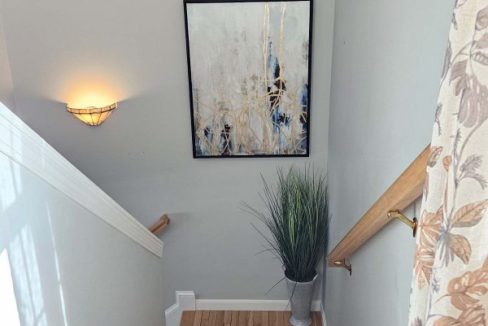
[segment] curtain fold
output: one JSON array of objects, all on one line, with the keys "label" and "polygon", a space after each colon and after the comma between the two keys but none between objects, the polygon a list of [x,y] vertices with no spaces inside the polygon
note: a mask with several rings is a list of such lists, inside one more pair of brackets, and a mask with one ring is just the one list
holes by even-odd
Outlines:
[{"label": "curtain fold", "polygon": [[488,96],[488,0],[456,0],[444,65],[431,145],[431,154],[428,164],[417,239],[410,306],[409,326],[482,326],[487,325],[488,303],[488,184]]}]

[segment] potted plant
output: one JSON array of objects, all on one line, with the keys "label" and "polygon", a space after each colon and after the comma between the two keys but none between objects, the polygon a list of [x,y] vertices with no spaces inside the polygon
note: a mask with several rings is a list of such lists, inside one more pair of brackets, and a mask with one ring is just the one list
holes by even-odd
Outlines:
[{"label": "potted plant", "polygon": [[277,170],[278,177],[277,186],[272,188],[263,177],[264,189],[263,199],[266,205],[264,212],[256,209],[246,204],[247,209],[261,220],[270,232],[270,237],[256,228],[280,259],[282,263],[290,299],[292,313],[290,324],[297,326],[307,326],[311,324],[311,316],[310,312],[314,286],[317,275],[317,267],[326,249],[328,237],[328,198],[326,177],[307,165],[303,172],[292,167],[286,173],[281,169]]}]

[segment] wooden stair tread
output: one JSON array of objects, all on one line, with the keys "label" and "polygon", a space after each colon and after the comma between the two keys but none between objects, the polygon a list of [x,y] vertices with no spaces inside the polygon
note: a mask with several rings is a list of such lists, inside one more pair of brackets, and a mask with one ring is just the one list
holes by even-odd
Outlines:
[{"label": "wooden stair tread", "polygon": [[[183,311],[180,326],[291,326],[289,319],[291,315],[291,311],[210,311],[206,310],[206,311],[199,310],[197,311]],[[312,312],[312,322],[311,326],[322,326],[322,320],[320,312]]]}]

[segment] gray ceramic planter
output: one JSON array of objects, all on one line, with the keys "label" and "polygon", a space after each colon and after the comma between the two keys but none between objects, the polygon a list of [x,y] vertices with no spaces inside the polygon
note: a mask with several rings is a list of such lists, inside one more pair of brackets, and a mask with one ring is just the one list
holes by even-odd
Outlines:
[{"label": "gray ceramic planter", "polygon": [[290,298],[290,302],[292,313],[292,315],[290,319],[290,323],[295,326],[308,326],[312,323],[311,316],[311,308],[313,292],[314,288],[314,284],[317,278],[317,274],[312,281],[308,282],[296,282],[287,278],[286,279],[288,291]]}]

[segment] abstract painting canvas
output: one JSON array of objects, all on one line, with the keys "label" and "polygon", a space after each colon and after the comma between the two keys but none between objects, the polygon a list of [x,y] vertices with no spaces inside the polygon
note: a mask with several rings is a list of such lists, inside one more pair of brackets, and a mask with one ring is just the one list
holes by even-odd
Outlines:
[{"label": "abstract painting canvas", "polygon": [[233,1],[185,0],[185,14],[192,128],[193,154],[194,158],[227,157],[309,156],[310,114],[310,86],[312,1]]}]

